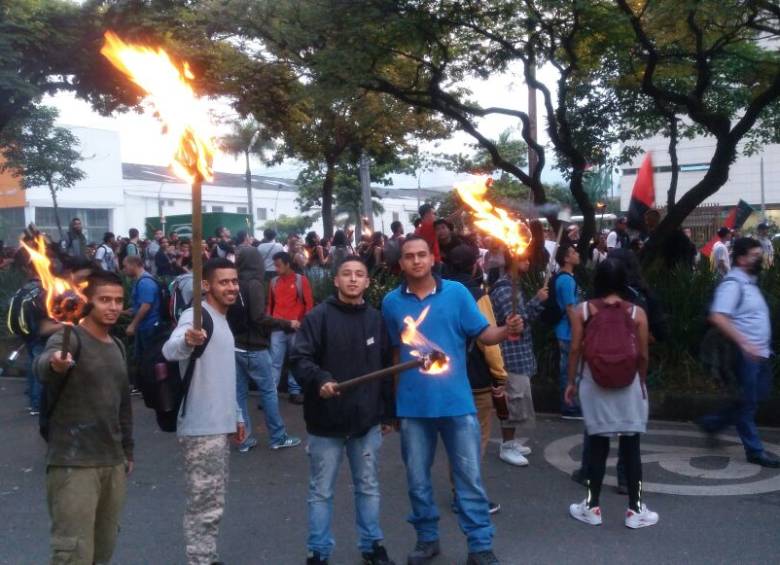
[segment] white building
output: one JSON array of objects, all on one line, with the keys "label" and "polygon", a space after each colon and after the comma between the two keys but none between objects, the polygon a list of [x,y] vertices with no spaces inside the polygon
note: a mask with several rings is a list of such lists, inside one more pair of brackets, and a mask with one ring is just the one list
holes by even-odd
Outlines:
[{"label": "white building", "polygon": [[[88,241],[98,241],[107,230],[125,236],[129,228],[134,227],[145,233],[145,218],[191,213],[190,188],[165,167],[121,162],[119,135],[114,131],[68,126],[79,139],[81,155],[85,158],[78,166],[87,174],[77,185],[58,193],[59,215],[65,231],[71,218],[81,218]],[[28,222],[35,222],[41,229],[58,238],[51,196],[47,187],[20,190],[18,180],[6,174],[0,177],[0,227],[8,240],[16,237]],[[259,176],[253,176],[253,211],[258,231],[268,222],[283,216],[298,217],[301,213],[296,201],[297,191],[294,180]],[[216,172],[214,182],[203,185],[203,212],[224,212],[248,214],[248,206],[244,175]],[[374,189],[381,197],[385,213],[374,218],[375,228],[388,233],[392,222],[399,219],[407,232],[411,229],[410,217],[417,212],[418,197],[427,198],[439,192],[428,190],[404,189],[380,187]],[[319,220],[312,228],[322,234],[322,224]]]},{"label": "white building", "polygon": [[[766,145],[761,152],[751,156],[739,156],[731,166],[728,181],[719,191],[705,200],[703,204],[716,204],[725,208],[733,206],[741,199],[749,203],[756,211],[760,211],[762,199],[761,192],[761,161],[763,156],[764,178],[764,200],[770,217],[780,216],[780,144]],[[678,185],[676,195],[676,201],[704,177],[715,149],[715,142],[713,138],[697,137],[691,140],[681,139],[677,149],[679,168]],[[654,178],[656,202],[656,206],[660,208],[666,206],[668,189],[671,178],[671,162],[668,152],[669,139],[659,136],[641,141],[641,147],[646,152],[651,152],[655,174]],[[645,157],[644,153],[637,156],[632,163],[623,169],[620,184],[620,201],[622,210],[628,210],[632,191],[638,170]]]}]

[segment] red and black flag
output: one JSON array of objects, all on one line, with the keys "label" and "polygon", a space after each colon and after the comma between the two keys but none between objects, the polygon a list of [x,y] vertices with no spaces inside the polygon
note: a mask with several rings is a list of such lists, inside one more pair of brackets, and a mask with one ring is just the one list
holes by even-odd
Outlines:
[{"label": "red and black flag", "polygon": [[628,227],[642,232],[646,231],[644,216],[646,212],[652,208],[655,202],[655,194],[653,168],[651,154],[647,153],[638,172],[636,180],[633,189],[628,212]]},{"label": "red and black flag", "polygon": [[[737,205],[730,210],[722,226],[732,229],[740,229],[745,222],[754,210],[748,203],[741,199],[740,199]],[[704,255],[709,257],[713,247],[719,238],[716,233],[711,239],[700,251]]]}]

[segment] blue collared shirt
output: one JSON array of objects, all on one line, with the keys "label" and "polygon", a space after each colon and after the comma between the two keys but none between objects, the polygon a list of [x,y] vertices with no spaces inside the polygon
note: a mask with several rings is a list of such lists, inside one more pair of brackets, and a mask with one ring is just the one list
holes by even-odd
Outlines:
[{"label": "blue collared shirt", "polygon": [[466,369],[466,345],[469,338],[478,336],[490,325],[478,308],[476,302],[464,285],[457,282],[437,279],[436,290],[421,300],[403,284],[388,294],[383,301],[382,310],[392,347],[400,347],[400,362],[411,360],[411,347],[401,343],[400,338],[405,325],[403,320],[407,315],[416,320],[425,308],[430,306],[428,314],[417,330],[450,358],[450,369],[445,373],[437,375],[422,374],[418,368],[402,372],[398,380],[396,410],[399,417],[431,418],[457,416],[477,413]]},{"label": "blue collared shirt", "polygon": [[766,358],[770,357],[771,326],[768,306],[757,284],[757,278],[746,273],[743,269],[735,267],[731,269],[716,289],[710,312],[727,315],[737,331],[751,344],[758,348],[761,357]]}]

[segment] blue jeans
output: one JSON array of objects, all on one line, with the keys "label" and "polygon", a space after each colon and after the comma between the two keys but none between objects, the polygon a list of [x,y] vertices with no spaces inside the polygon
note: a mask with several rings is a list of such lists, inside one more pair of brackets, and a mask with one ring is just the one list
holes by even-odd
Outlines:
[{"label": "blue jeans", "polygon": [[139,379],[138,374],[139,368],[146,351],[150,348],[158,331],[158,327],[156,325],[146,329],[137,329],[135,334],[134,345],[134,355],[137,366],[135,371],[133,372],[131,385],[134,387],[139,387]]},{"label": "blue jeans", "polygon": [[41,408],[41,402],[42,384],[38,379],[34,372],[34,359],[44,351],[46,340],[36,339],[27,343],[26,346],[29,358],[27,376],[27,386],[31,410],[39,411]]},{"label": "blue jeans", "polygon": [[237,401],[241,409],[247,432],[247,440],[252,436],[251,420],[248,407],[249,378],[254,381],[260,394],[260,402],[263,408],[263,413],[270,438],[270,444],[272,445],[282,442],[286,436],[286,429],[279,410],[277,391],[272,377],[270,353],[266,350],[235,352],[236,370]]},{"label": "blue jeans", "polygon": [[373,542],[383,540],[383,534],[379,526],[380,496],[378,477],[378,454],[382,441],[380,426],[374,426],[362,437],[341,438],[310,435],[308,442],[308,453],[310,461],[310,476],[308,500],[309,520],[308,549],[319,553],[322,558],[328,558],[335,544],[331,529],[331,521],[333,510],[333,493],[345,447],[350,467],[354,489],[354,497],[356,520],[359,541],[358,546],[361,552],[371,552]]},{"label": "blue jeans", "polygon": [[461,529],[467,537],[469,552],[478,552],[492,549],[493,528],[489,514],[489,503],[481,479],[480,428],[477,417],[473,414],[453,417],[431,418],[401,418],[401,434],[402,454],[407,472],[407,480],[412,511],[407,520],[416,528],[418,541],[428,542],[438,540],[439,536],[438,529],[439,513],[434,501],[431,478],[431,467],[434,460],[439,434],[442,439],[449,458],[459,511],[457,517]]},{"label": "blue jeans", "polygon": [[754,361],[742,354],[737,372],[740,386],[740,398],[731,403],[720,411],[701,418],[699,422],[704,429],[713,432],[718,432],[731,425],[735,425],[747,455],[758,455],[764,452],[764,448],[755,423],[755,415],[759,401],[766,399],[770,393],[772,381],[772,374],[769,359]]},{"label": "blue jeans", "polygon": [[580,409],[576,404],[572,405],[567,404],[564,399],[564,395],[568,382],[568,373],[569,355],[571,348],[571,342],[566,340],[558,340],[560,354],[559,365],[560,370],[559,375],[560,402],[561,414],[570,415],[576,415],[580,413]]},{"label": "blue jeans", "polygon": [[[271,340],[270,349],[271,353],[273,377],[277,387],[280,381],[283,366],[287,350],[292,346],[292,342],[295,334],[282,331],[274,331],[271,335]],[[288,370],[288,390],[289,394],[293,395],[302,394],[302,389],[295,379],[291,370]]]}]

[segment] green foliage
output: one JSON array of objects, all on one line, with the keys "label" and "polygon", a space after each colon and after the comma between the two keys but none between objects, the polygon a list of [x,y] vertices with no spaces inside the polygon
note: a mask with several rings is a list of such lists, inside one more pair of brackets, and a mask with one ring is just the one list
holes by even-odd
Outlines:
[{"label": "green foliage", "polygon": [[26,189],[39,186],[48,186],[52,198],[57,225],[62,239],[63,232],[58,212],[57,191],[74,186],[86,174],[75,165],[83,159],[77,148],[78,140],[67,128],[54,126],[58,113],[55,109],[46,107],[36,107],[26,119],[14,122],[0,134],[0,144],[5,162],[0,165],[0,170],[10,170],[14,177],[20,177],[22,187]]},{"label": "green foliage", "polygon": [[282,241],[292,234],[303,234],[315,223],[318,217],[317,214],[311,215],[304,215],[293,217],[289,217],[283,214],[275,220],[268,221],[264,224],[263,229],[270,228],[276,230],[278,240]]}]

